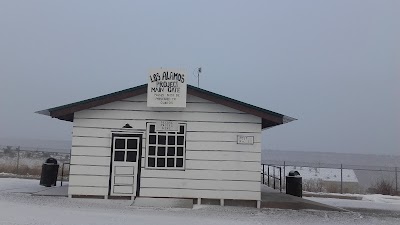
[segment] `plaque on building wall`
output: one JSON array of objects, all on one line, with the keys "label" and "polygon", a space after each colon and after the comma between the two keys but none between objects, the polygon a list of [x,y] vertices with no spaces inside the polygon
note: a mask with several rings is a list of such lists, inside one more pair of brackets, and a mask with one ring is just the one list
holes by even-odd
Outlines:
[{"label": "plaque on building wall", "polygon": [[242,144],[253,145],[254,143],[254,136],[249,136],[237,135],[237,144]]},{"label": "plaque on building wall", "polygon": [[185,72],[181,70],[171,69],[156,69],[150,71],[148,79],[147,100],[147,107],[186,107],[187,87],[187,77]]}]

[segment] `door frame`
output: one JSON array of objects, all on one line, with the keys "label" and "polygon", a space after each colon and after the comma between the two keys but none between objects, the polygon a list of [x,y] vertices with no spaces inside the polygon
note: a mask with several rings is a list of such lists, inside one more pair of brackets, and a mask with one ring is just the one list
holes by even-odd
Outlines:
[{"label": "door frame", "polygon": [[131,197],[138,197],[140,194],[140,181],[141,173],[142,153],[143,133],[112,133],[111,138],[111,146],[110,165],[109,183],[108,188],[108,196],[111,196],[112,181],[113,163],[114,146],[114,138],[117,137],[138,137],[139,139],[138,159],[138,168],[136,180],[136,192],[134,196]]}]

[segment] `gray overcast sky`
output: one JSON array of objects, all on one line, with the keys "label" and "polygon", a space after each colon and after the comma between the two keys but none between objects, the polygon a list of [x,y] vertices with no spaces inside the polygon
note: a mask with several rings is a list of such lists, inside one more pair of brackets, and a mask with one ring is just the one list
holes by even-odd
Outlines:
[{"label": "gray overcast sky", "polygon": [[[264,131],[263,145],[267,148],[286,150],[392,154],[400,154],[400,103],[399,99],[400,69],[400,0],[272,1],[145,1],[138,3],[131,1],[23,1],[1,0],[0,8],[0,137],[64,140],[71,140],[71,123],[48,118],[34,113],[35,111],[93,97],[146,83],[148,69],[157,67],[184,68],[191,74],[198,66],[204,67],[200,87],[296,118],[298,121]],[[197,79],[193,75],[188,83],[195,84]]]}]

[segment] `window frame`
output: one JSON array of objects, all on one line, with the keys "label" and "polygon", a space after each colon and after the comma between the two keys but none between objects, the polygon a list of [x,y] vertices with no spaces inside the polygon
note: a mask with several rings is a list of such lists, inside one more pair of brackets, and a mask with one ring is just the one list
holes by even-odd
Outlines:
[{"label": "window frame", "polygon": [[[155,133],[150,133],[150,126],[152,125],[156,126],[156,122],[148,122],[146,125],[146,140],[145,167],[146,169],[163,170],[185,170],[186,166],[186,145],[187,127],[187,123],[178,123],[179,129],[178,131],[170,131],[174,133],[175,141],[175,145],[168,145],[168,139],[169,133],[168,131],[162,132],[154,130]],[[162,156],[158,156],[158,149],[159,145],[158,142],[159,138],[159,134],[165,135],[165,144],[161,144],[160,147],[165,147],[165,154]],[[157,167],[157,158],[165,158],[164,164],[165,162],[164,167]],[[174,156],[168,156],[168,147],[175,147],[175,152]],[[168,167],[167,164],[168,158],[174,158],[174,167]],[[182,158],[183,162],[182,167],[176,167],[176,162],[178,158]],[[155,164],[153,168],[148,165],[149,160],[149,157],[155,159]],[[155,146],[155,154],[149,156],[149,152],[150,146]],[[156,135],[155,139],[156,143],[154,144],[150,144],[150,135]],[[179,135],[184,137],[183,145],[178,145],[178,139]],[[183,147],[183,156],[178,156],[178,147]],[[184,129],[183,134],[179,134],[181,125]]]},{"label": "window frame", "polygon": [[[138,157],[140,149],[140,138],[132,137],[134,138],[122,136],[117,136],[113,138],[113,153],[112,151],[113,156],[112,160],[115,162],[120,162],[135,163],[139,161],[137,160],[141,160]],[[135,161],[132,161],[128,160],[129,153],[136,152]],[[136,141],[135,146],[138,148],[128,148],[129,144],[127,144],[131,141]],[[118,148],[117,145],[117,141],[120,141],[118,140],[123,140],[123,148]],[[117,152],[122,153],[123,153],[122,159],[121,161],[118,157],[118,160],[116,160],[117,156]]]}]

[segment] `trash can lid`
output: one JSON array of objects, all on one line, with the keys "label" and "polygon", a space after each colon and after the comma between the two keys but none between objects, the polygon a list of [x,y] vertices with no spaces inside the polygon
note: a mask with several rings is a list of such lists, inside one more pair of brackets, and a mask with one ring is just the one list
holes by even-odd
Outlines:
[{"label": "trash can lid", "polygon": [[297,171],[293,170],[291,171],[290,171],[288,175],[291,176],[300,176],[300,173]]},{"label": "trash can lid", "polygon": [[45,162],[45,163],[50,164],[57,164],[57,160],[54,158],[48,158]]}]

